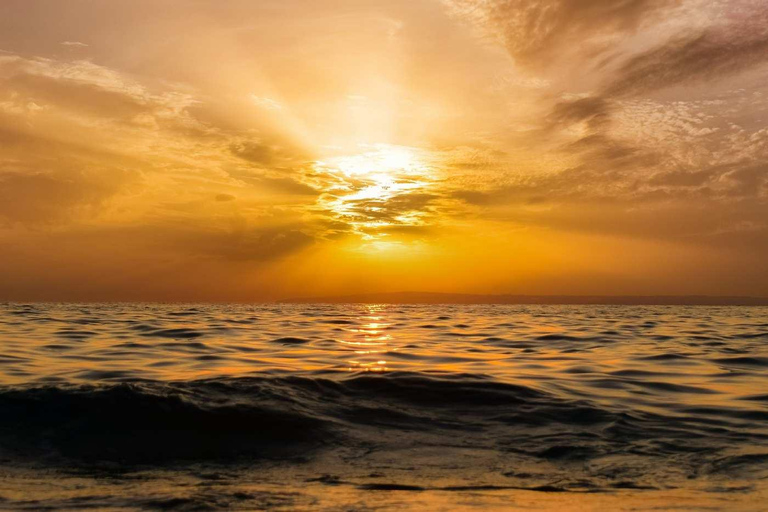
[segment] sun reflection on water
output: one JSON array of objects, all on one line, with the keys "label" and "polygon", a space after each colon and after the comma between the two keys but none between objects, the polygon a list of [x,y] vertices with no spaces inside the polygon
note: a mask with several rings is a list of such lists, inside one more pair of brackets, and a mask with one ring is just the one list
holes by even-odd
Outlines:
[{"label": "sun reflection on water", "polygon": [[384,332],[392,324],[387,322],[380,313],[384,311],[384,306],[370,305],[367,308],[367,315],[361,317],[362,325],[354,328],[345,329],[345,333],[350,339],[337,340],[343,345],[353,347],[354,359],[347,359],[348,371],[367,372],[385,372],[389,369],[383,355],[396,350],[396,348],[391,347],[392,336]]}]

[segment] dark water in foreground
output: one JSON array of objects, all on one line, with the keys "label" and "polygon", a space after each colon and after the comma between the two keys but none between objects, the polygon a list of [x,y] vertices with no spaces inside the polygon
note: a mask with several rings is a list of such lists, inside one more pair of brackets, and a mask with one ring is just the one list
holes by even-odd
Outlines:
[{"label": "dark water in foreground", "polygon": [[566,510],[675,509],[763,510],[768,496],[768,308],[599,306],[111,305],[0,304],[0,509],[161,509],[165,510],[266,509],[303,510],[533,508]]}]

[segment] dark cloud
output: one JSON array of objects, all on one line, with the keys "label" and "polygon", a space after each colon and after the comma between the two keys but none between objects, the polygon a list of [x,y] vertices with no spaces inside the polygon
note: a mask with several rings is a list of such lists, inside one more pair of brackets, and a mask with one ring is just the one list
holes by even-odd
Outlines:
[{"label": "dark cloud", "polygon": [[763,199],[763,202],[768,203],[768,163],[764,162],[751,163],[741,166],[731,166],[724,171],[717,179],[723,187],[726,195],[733,197],[744,198],[754,198]]},{"label": "dark cloud", "polygon": [[274,260],[307,247],[315,241],[314,237],[306,234],[296,226],[283,226],[265,227],[256,225],[252,227],[229,230],[197,229],[193,230],[168,227],[164,228],[162,234],[158,234],[158,243],[182,254],[194,257],[210,257],[223,260],[263,262]]},{"label": "dark cloud", "polygon": [[586,122],[591,129],[596,129],[604,125],[609,122],[611,113],[616,110],[616,106],[610,101],[601,97],[587,97],[569,101],[563,101],[556,103],[549,116],[548,119],[553,125],[569,125],[578,122]]},{"label": "dark cloud", "polygon": [[768,164],[761,162],[741,162],[741,163],[694,170],[682,170],[660,173],[652,177],[648,182],[650,186],[663,188],[667,190],[686,188],[696,189],[710,197],[718,197],[722,199],[752,200],[768,203]]},{"label": "dark cloud", "polygon": [[697,34],[680,37],[629,59],[617,70],[616,78],[605,88],[603,95],[609,97],[617,97],[640,94],[694,82],[724,78],[768,62],[768,12],[757,13],[749,20],[722,28],[711,28]]},{"label": "dark cloud", "polygon": [[355,215],[358,220],[365,221],[382,221],[393,224],[399,224],[398,218],[408,214],[423,214],[431,212],[430,205],[441,196],[425,193],[405,193],[393,197],[356,200],[347,201],[347,211]]},{"label": "dark cloud", "polygon": [[[557,102],[552,107],[541,136],[556,138],[564,133],[579,134],[576,139],[561,146],[561,151],[577,160],[577,165],[555,174],[536,179],[534,184],[507,186],[481,193],[459,192],[457,198],[478,205],[500,204],[504,201],[529,201],[533,196],[582,204],[586,201],[612,197],[621,198],[629,205],[696,200],[707,201],[745,201],[757,205],[765,197],[766,169],[759,161],[766,156],[760,133],[754,131],[740,143],[733,137],[706,138],[695,133],[713,133],[713,127],[703,128],[703,119],[715,118],[721,130],[726,125],[725,120],[734,112],[732,102],[710,101],[706,110],[686,105],[687,96],[676,102],[655,103],[653,112],[641,103],[648,96],[671,87],[695,85],[714,80],[730,78],[768,62],[768,9],[759,7],[748,16],[732,17],[702,31],[676,37],[628,58],[612,71],[605,70],[604,87],[593,95]],[[655,129],[666,134],[664,144],[647,135]],[[692,113],[682,120],[676,112],[677,104]],[[628,121],[641,129],[640,133],[625,129]],[[730,153],[736,159],[728,163],[717,163],[728,160]]]},{"label": "dark cloud", "polygon": [[595,55],[610,47],[612,36],[619,36],[636,31],[647,19],[660,16],[665,9],[680,4],[674,0],[628,0],[616,1],[570,0],[448,0],[450,4],[461,14],[465,15],[502,40],[510,53],[518,62],[530,67],[541,68],[553,63],[559,57],[577,50]]},{"label": "dark cloud", "polygon": [[280,194],[310,196],[316,196],[320,194],[320,192],[308,185],[299,182],[291,178],[274,178],[264,177],[255,181],[256,185]]},{"label": "dark cloud", "polygon": [[[683,23],[675,37],[633,56],[628,48],[616,53],[617,44],[661,21],[683,2],[679,0],[633,0],[611,1],[575,0],[445,0],[458,12],[501,39],[512,57],[529,68],[539,69],[568,61],[583,68],[610,73],[610,64],[619,63],[600,96],[617,97],[642,93],[699,80],[711,80],[743,71],[768,60],[768,10],[763,2],[740,2],[726,7],[708,28],[687,29]],[[682,10],[676,13],[683,17],[691,14]]]},{"label": "dark cloud", "polygon": [[256,140],[239,140],[229,144],[229,149],[232,154],[247,162],[263,168],[286,168],[291,171],[293,164],[311,159],[303,149],[292,144],[276,133],[269,133]]},{"label": "dark cloud", "polygon": [[615,172],[640,168],[651,170],[659,161],[661,157],[649,149],[614,138],[609,134],[611,130],[607,130],[588,135],[566,146],[563,150],[572,154],[579,154],[583,160],[584,165],[596,171],[603,170],[610,172]]},{"label": "dark cloud", "polygon": [[236,156],[251,163],[267,166],[273,164],[276,160],[278,151],[276,147],[258,142],[238,142],[230,145],[231,152]]}]

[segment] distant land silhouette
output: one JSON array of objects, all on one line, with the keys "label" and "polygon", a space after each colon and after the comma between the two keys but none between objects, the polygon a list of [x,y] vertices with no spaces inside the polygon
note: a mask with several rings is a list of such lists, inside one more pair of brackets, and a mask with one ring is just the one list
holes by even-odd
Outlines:
[{"label": "distant land silhouette", "polygon": [[395,292],[391,293],[374,293],[321,297],[292,298],[279,301],[285,303],[361,303],[370,304],[374,303],[391,304],[534,304],[557,305],[701,305],[768,306],[768,297],[728,296],[705,296],[701,295],[681,296],[620,296],[598,295],[553,295],[465,294],[422,292]]}]

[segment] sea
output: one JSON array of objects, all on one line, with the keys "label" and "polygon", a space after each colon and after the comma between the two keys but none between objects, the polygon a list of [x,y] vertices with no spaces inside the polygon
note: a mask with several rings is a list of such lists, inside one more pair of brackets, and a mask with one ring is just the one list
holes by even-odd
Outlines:
[{"label": "sea", "polygon": [[644,306],[288,304],[105,304],[0,303],[0,510],[348,510],[768,510],[768,307]]}]

